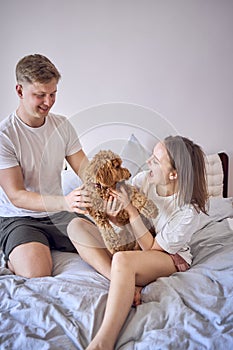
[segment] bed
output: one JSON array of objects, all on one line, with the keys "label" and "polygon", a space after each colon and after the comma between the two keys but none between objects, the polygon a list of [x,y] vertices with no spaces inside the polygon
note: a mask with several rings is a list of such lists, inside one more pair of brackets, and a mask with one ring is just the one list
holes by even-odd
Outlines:
[{"label": "bed", "polygon": [[[211,197],[209,213],[193,236],[190,244],[194,257],[192,266],[189,271],[174,274],[167,278],[161,278],[142,289],[142,304],[136,308],[132,307],[115,346],[116,350],[170,349],[175,350],[210,350],[233,349],[233,223],[233,198],[227,197],[228,167],[228,156],[222,152],[207,156],[207,167],[209,190]],[[6,267],[1,253],[0,278],[0,350],[11,350],[84,349],[98,330],[103,317],[109,286],[109,281],[84,262],[77,254],[52,251],[54,264],[52,277],[26,279],[12,274]],[[139,141],[141,136],[133,133],[124,144],[120,154],[133,173],[144,167],[147,149]],[[65,169],[62,174],[64,193],[74,186],[78,185],[80,180],[73,176],[71,169]],[[137,162],[131,160],[136,151]],[[88,154],[96,152],[96,146]],[[81,141],[85,144],[85,134]],[[99,145],[102,149],[106,144]]]}]

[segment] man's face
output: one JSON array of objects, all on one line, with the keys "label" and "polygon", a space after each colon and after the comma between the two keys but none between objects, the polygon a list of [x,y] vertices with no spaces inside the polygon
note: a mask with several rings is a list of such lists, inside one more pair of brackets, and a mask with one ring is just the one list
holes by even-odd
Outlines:
[{"label": "man's face", "polygon": [[44,123],[44,120],[47,115],[55,102],[56,98],[57,86],[57,81],[54,77],[49,83],[42,83],[36,82],[31,84],[29,83],[25,83],[16,86],[16,89],[20,98],[19,116],[23,121],[29,125],[32,123],[36,123],[40,124],[40,122]]}]

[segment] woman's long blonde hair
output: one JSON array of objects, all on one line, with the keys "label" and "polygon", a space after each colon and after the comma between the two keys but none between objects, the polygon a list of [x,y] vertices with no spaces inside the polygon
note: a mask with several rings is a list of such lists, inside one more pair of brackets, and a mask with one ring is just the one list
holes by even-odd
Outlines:
[{"label": "woman's long blonde hair", "polygon": [[170,136],[164,139],[164,144],[167,150],[170,160],[172,166],[174,170],[176,170],[178,177],[178,204],[181,206],[187,204],[191,204],[195,207],[198,212],[201,211],[206,214],[206,204],[208,197],[207,183],[206,178],[205,155],[200,146],[199,146],[192,141],[187,138],[180,136]]}]

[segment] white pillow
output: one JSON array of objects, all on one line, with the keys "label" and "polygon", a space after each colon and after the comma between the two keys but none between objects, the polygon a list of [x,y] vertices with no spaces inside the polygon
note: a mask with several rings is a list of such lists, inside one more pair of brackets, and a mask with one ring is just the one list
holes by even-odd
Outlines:
[{"label": "white pillow", "polygon": [[66,195],[76,188],[82,185],[82,181],[71,168],[67,170],[63,170],[61,174],[61,178],[63,194],[64,196]]},{"label": "white pillow", "polygon": [[148,169],[146,162],[150,155],[150,153],[146,150],[135,136],[136,135],[132,134],[129,139],[127,143],[123,148],[120,154],[121,157],[123,161],[123,166],[127,168],[131,173],[131,178],[133,177],[139,172],[143,170]]}]

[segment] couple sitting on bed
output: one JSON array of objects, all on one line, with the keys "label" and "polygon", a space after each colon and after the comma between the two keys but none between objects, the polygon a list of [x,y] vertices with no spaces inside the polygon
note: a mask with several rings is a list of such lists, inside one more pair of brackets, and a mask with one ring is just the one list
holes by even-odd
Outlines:
[{"label": "couple sitting on bed", "polygon": [[91,206],[87,191],[81,187],[74,190],[66,196],[62,196],[61,181],[60,177],[64,158],[82,179],[88,160],[83,151],[74,129],[66,118],[49,113],[55,101],[60,74],[52,62],[42,55],[36,54],[23,57],[16,66],[17,92],[20,101],[17,110],[0,123],[0,184],[1,188],[0,199],[0,241],[9,268],[13,273],[26,277],[37,277],[52,275],[52,261],[50,249],[66,251],[77,251],[84,260],[91,265],[100,273],[110,280],[110,287],[104,319],[99,330],[87,349],[113,349],[118,335],[132,305],[140,304],[140,291],[142,287],[162,276],[169,276],[178,271],[186,271],[190,266],[192,258],[188,243],[199,222],[199,213],[206,212],[207,190],[205,176],[205,168],[204,155],[200,147],[188,139],[180,136],[169,137],[155,145],[152,156],[147,160],[149,171],[138,174],[133,180],[133,184],[138,187],[153,200],[159,209],[159,214],[153,222],[157,234],[154,238],[144,225],[137,210],[130,202],[123,188],[113,192],[105,209],[111,218],[123,207],[128,211],[131,228],[141,248],[137,251],[118,252],[112,256],[103,246],[101,237],[95,225],[85,216],[87,207]]}]

